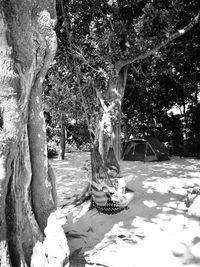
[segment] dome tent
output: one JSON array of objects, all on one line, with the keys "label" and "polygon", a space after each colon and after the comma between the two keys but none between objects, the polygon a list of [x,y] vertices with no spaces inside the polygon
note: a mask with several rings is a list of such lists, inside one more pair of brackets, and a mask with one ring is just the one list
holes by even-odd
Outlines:
[{"label": "dome tent", "polygon": [[143,138],[136,139],[132,139],[126,142],[122,153],[122,160],[127,161],[142,161],[146,162],[155,161],[160,161],[169,160],[169,157],[167,152],[164,146],[163,145],[157,138],[153,137],[141,137]]}]

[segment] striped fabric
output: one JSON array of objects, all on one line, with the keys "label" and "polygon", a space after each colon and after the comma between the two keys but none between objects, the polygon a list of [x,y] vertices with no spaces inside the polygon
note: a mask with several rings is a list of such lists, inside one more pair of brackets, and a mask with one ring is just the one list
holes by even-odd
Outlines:
[{"label": "striped fabric", "polygon": [[93,200],[97,205],[101,206],[105,206],[108,200],[108,199],[107,192],[106,194],[104,187],[103,189],[103,185],[99,184],[97,184],[97,183],[93,181],[91,186],[92,190],[92,196]]},{"label": "striped fabric", "polygon": [[128,208],[126,204],[122,199],[123,198],[119,198],[117,195],[113,194],[115,192],[110,192],[109,188],[107,187],[105,183],[97,183],[93,181],[91,185],[92,193],[92,206],[93,206],[100,212],[106,214],[115,214],[123,210]]},{"label": "striped fabric", "polygon": [[[92,206],[96,207],[97,210],[102,213],[109,214],[115,214],[127,208],[127,204],[121,199],[122,198],[117,196],[117,192],[119,184],[117,179],[112,179],[109,174],[105,167],[97,146],[94,146],[92,151],[91,152],[92,177],[91,182]],[[112,160],[112,164],[109,165],[111,172],[114,167],[113,166],[113,162]],[[118,173],[119,171],[119,167],[117,171]]]},{"label": "striped fabric", "polygon": [[127,210],[128,208],[128,206],[126,205],[121,205],[114,202],[112,200],[110,196],[108,196],[108,200],[106,204],[106,205],[103,206],[97,205],[93,200],[92,205],[101,213],[111,215],[116,214],[124,210]]}]

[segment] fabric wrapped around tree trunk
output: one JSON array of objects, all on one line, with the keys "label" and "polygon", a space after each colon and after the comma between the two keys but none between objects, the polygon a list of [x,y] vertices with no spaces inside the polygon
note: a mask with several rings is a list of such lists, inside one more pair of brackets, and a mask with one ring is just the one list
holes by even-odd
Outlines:
[{"label": "fabric wrapped around tree trunk", "polygon": [[[92,199],[92,206],[93,206],[100,212],[106,214],[115,214],[123,210],[128,208],[126,204],[118,199],[113,200],[112,197],[113,193],[112,188],[114,189],[112,182],[107,173],[106,168],[103,161],[98,149],[99,148],[95,146],[92,151],[91,154],[92,179],[91,185]],[[106,164],[111,164],[115,163],[109,158]],[[119,169],[119,164],[117,165]],[[111,154],[114,152],[110,152]]]}]

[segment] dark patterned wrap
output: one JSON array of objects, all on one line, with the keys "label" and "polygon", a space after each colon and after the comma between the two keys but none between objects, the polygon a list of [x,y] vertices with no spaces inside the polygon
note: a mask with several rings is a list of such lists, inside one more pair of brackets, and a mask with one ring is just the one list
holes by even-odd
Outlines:
[{"label": "dark patterned wrap", "polygon": [[[101,156],[97,147],[94,147],[91,154],[92,170],[92,180],[97,183],[105,182],[107,185],[113,187],[113,184],[110,178],[109,178]],[[111,197],[112,195],[113,194],[108,192],[106,195],[107,195],[107,201],[105,205],[101,205],[101,206],[96,203],[95,202],[93,198],[92,199],[92,207],[94,207],[100,212],[106,214],[115,214],[120,212],[125,209],[128,209],[127,204],[124,203],[119,201],[113,201]],[[116,165],[117,166],[116,162],[114,162],[113,157],[111,157],[111,161],[109,157],[109,163],[111,164],[115,163]],[[98,188],[92,187],[92,191],[98,190]]]}]

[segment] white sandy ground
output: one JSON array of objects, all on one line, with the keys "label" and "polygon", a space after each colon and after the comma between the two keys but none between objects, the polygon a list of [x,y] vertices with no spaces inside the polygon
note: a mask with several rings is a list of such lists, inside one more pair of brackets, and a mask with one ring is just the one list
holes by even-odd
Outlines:
[{"label": "white sandy ground", "polygon": [[[135,196],[130,205],[130,209],[121,212],[115,215],[106,215],[98,213],[96,209],[87,211],[87,202],[75,209],[71,205],[60,210],[60,217],[67,217],[66,222],[63,226],[65,232],[68,233],[68,241],[71,254],[71,263],[70,267],[88,266],[133,267],[195,267],[200,266],[200,221],[190,217],[186,213],[187,209],[184,203],[185,196],[188,188],[194,186],[200,185],[200,161],[195,159],[173,157],[170,161],[146,163],[140,162],[120,161],[121,173],[134,174],[135,179],[129,182],[128,186],[135,191]],[[86,172],[82,169],[86,161],[90,159],[89,153],[79,152],[67,153],[64,161],[53,159],[50,161],[55,172],[58,197],[58,203],[59,207],[68,202],[70,197],[81,192],[86,184],[87,179]]]}]

